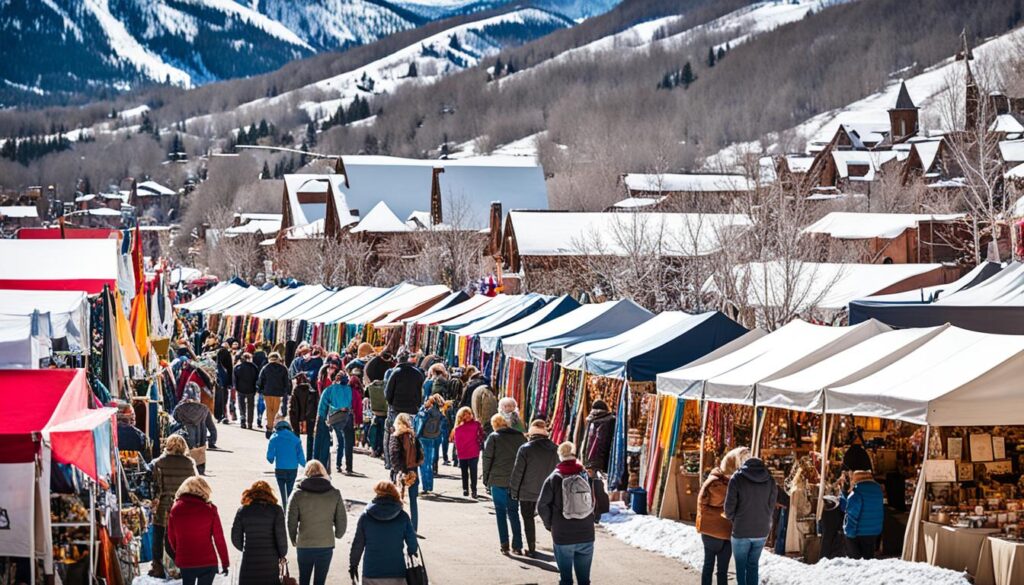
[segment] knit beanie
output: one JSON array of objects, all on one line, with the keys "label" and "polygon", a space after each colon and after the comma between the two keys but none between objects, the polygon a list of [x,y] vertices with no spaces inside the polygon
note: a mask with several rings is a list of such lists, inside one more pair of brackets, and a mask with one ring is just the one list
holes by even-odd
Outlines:
[{"label": "knit beanie", "polygon": [[372,354],[374,350],[372,345],[366,342],[362,342],[358,347],[357,352],[357,358],[362,359]]},{"label": "knit beanie", "polygon": [[560,461],[564,461],[571,460],[576,458],[576,446],[571,442],[562,442],[558,447],[558,456]]},{"label": "knit beanie", "polygon": [[603,400],[599,399],[592,402],[592,410],[608,410],[607,404]]}]

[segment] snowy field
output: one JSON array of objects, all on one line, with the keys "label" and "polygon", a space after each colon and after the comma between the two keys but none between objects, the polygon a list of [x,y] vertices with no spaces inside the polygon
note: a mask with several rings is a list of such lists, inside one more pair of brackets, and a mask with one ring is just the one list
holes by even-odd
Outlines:
[{"label": "snowy field", "polygon": [[[965,574],[920,563],[911,563],[896,559],[872,560],[858,560],[843,558],[824,560],[811,566],[797,560],[779,556],[766,551],[760,559],[760,576],[762,585],[800,585],[846,583],[881,585],[971,585]],[[601,525],[611,534],[633,546],[672,558],[699,571],[703,563],[703,549],[700,537],[693,526],[650,516],[639,516],[629,512],[603,515]]]}]

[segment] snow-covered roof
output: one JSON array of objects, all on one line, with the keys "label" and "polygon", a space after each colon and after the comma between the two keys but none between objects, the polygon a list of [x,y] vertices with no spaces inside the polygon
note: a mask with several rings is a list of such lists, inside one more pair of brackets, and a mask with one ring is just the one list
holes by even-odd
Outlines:
[{"label": "snow-covered roof", "polygon": [[[334,195],[334,202],[338,213],[339,225],[344,226],[356,221],[349,211],[349,207],[344,191],[345,176],[338,174],[290,174],[284,176],[285,187],[293,226],[299,226],[325,219],[327,210],[326,198],[329,185]],[[304,196],[312,196],[318,199],[323,197],[323,202],[303,202]]]},{"label": "snow-covered roof", "polygon": [[[746,299],[739,299],[748,306],[788,307],[799,313],[812,309],[843,310],[852,301],[876,294],[909,279],[942,269],[942,264],[851,264],[773,261],[744,264],[734,267],[734,277]],[[720,292],[712,276],[702,288],[707,292]]]},{"label": "snow-covered roof", "polygon": [[280,230],[281,222],[281,218],[274,220],[250,220],[241,225],[229,227],[224,230],[225,236],[230,237],[245,234],[275,234]]},{"label": "snow-covered roof", "polygon": [[922,169],[925,173],[930,172],[933,166],[941,144],[941,140],[931,140],[912,143],[912,148],[918,152],[922,165]]},{"label": "snow-covered roof", "polygon": [[415,211],[429,209],[431,200],[433,169],[441,166],[445,171],[439,176],[442,199],[442,215],[446,223],[450,223],[457,214],[465,225],[455,226],[462,229],[486,227],[489,222],[491,202],[500,202],[504,209],[548,209],[547,191],[542,168],[530,158],[506,156],[474,157],[456,160],[426,160],[379,156],[346,156],[343,161],[350,180],[350,187],[340,186],[350,209],[367,210],[383,200],[398,217],[407,217]]},{"label": "snow-covered roof", "polygon": [[88,212],[89,215],[98,216],[107,216],[112,217],[121,215],[121,211],[104,207],[98,207],[100,208],[89,209]]},{"label": "snow-covered roof", "polygon": [[[850,178],[854,180],[873,181],[876,173],[886,163],[897,157],[897,151],[866,151],[844,150],[833,150],[831,154],[835,162],[838,174],[843,178]],[[862,176],[850,177],[849,166],[859,164],[868,165],[868,172]]]},{"label": "snow-covered roof", "polygon": [[629,191],[660,192],[740,192],[752,190],[754,186],[753,182],[743,175],[733,174],[648,174],[630,173],[623,176],[623,181]]},{"label": "snow-covered roof", "polygon": [[26,206],[0,206],[0,217],[15,218],[38,218],[38,209],[33,205],[28,205]]},{"label": "snow-covered roof", "polygon": [[137,195],[141,197],[148,196],[169,196],[177,194],[174,190],[164,186],[154,181],[145,181],[137,185]]},{"label": "snow-covered roof", "polygon": [[612,207],[624,209],[632,209],[653,206],[664,201],[667,197],[665,196],[653,198],[647,197],[630,197],[614,203]]},{"label": "snow-covered roof", "polygon": [[1020,163],[1024,162],[1024,139],[1017,140],[1011,140],[1001,141],[999,144],[1000,153],[1004,162],[1011,163]]},{"label": "snow-covered roof", "polygon": [[786,155],[785,157],[789,170],[794,173],[804,173],[808,172],[816,157],[803,155]]},{"label": "snow-covered roof", "polygon": [[99,193],[99,196],[105,199],[119,199],[123,202],[127,202],[130,194],[126,191],[120,191],[116,192]]},{"label": "snow-covered roof", "polygon": [[431,219],[429,211],[413,211],[407,216],[405,224],[411,229],[421,229],[431,227]]},{"label": "snow-covered roof", "polygon": [[950,221],[964,217],[964,214],[949,214],[941,215],[919,214],[839,212],[831,212],[802,230],[805,233],[826,234],[835,239],[861,239],[878,238],[891,239],[897,237],[908,229],[916,228],[920,221]]},{"label": "snow-covered roof", "polygon": [[409,225],[401,221],[384,201],[379,201],[367,215],[360,220],[356,226],[351,229],[351,233],[362,233],[366,232],[377,233],[387,233],[406,232],[410,231]]},{"label": "snow-covered roof", "polygon": [[[1024,162],[1008,170],[1005,175],[1006,178],[1016,179],[1020,179],[1024,178]],[[1024,199],[1019,199],[1017,202],[1024,201]],[[1018,202],[1018,207],[1020,205]]]},{"label": "snow-covered roof", "polygon": [[282,214],[276,213],[250,213],[244,212],[242,213],[235,213],[234,216],[244,223],[245,221],[254,220],[273,220],[282,221]]},{"label": "snow-covered roof", "polygon": [[1024,125],[1014,114],[1002,114],[997,116],[990,125],[989,131],[1001,133],[1017,133],[1024,132]]},{"label": "snow-covered roof", "polygon": [[750,225],[750,218],[744,215],[727,214],[649,213],[551,212],[511,211],[509,216],[520,256],[581,256],[585,255],[620,256],[630,255],[629,249],[640,248],[672,256],[702,256],[718,251],[725,231]]},{"label": "snow-covered roof", "polygon": [[288,229],[285,234],[286,239],[292,240],[315,239],[322,237],[325,230],[325,222],[322,218],[309,223],[295,226]]},{"label": "snow-covered roof", "polygon": [[81,203],[91,201],[96,198],[96,194],[86,194],[78,196],[74,199],[74,203]]}]

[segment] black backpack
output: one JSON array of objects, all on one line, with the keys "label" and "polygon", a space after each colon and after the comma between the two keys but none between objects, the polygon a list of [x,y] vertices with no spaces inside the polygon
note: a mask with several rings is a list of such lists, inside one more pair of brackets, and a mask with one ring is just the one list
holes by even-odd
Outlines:
[{"label": "black backpack", "polygon": [[443,415],[435,406],[426,410],[423,417],[422,424],[419,431],[419,437],[426,439],[435,439],[441,436],[441,427]]}]

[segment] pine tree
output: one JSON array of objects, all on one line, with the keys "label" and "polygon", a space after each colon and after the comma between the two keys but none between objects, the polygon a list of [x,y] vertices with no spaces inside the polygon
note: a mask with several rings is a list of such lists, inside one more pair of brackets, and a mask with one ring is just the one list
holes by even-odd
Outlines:
[{"label": "pine tree", "polygon": [[447,133],[443,133],[443,140],[440,151],[440,155],[443,157],[447,157],[450,153],[449,144],[448,146],[449,140]]},{"label": "pine tree", "polygon": [[502,74],[504,67],[502,60],[499,55],[496,61],[493,69],[495,78],[500,77]]},{"label": "pine tree", "polygon": [[267,137],[270,133],[268,125],[265,119],[261,119],[258,130],[258,137],[260,138]]},{"label": "pine tree", "polygon": [[514,64],[510,59],[509,61],[506,65],[505,70],[505,74],[507,75],[511,75],[517,71],[517,70]]},{"label": "pine tree", "polygon": [[260,175],[260,180],[266,180],[271,178],[271,174],[268,163],[265,159]]},{"label": "pine tree", "polygon": [[454,34],[450,35],[449,46],[452,50],[457,51],[462,51],[462,46],[457,35],[453,33]]},{"label": "pine tree", "polygon": [[417,66],[415,61],[411,61],[409,64],[408,71],[406,77],[413,78],[418,77],[418,71]]},{"label": "pine tree", "polygon": [[697,79],[693,72],[692,64],[688,61],[687,61],[680,74],[679,84],[683,85],[684,89],[687,89]]},{"label": "pine tree", "polygon": [[710,68],[715,66],[716,62],[716,56],[713,47],[709,47],[707,58],[707,66]]},{"label": "pine tree", "polygon": [[724,57],[726,52],[724,48],[725,47],[719,47],[717,54],[717,61],[721,61],[723,57]]},{"label": "pine tree", "polygon": [[303,143],[303,150],[308,150],[308,146],[316,146],[316,126],[314,122],[310,121],[307,125],[306,130],[305,139]]}]

